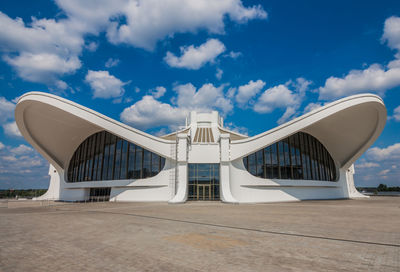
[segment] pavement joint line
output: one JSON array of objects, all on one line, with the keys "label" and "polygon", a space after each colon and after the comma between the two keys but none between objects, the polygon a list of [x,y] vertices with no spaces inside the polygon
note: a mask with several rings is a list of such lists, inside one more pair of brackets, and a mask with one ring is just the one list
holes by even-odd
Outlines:
[{"label": "pavement joint line", "polygon": [[355,243],[360,244],[377,245],[382,246],[395,247],[400,248],[400,244],[394,244],[374,242],[368,241],[354,240],[337,238],[311,235],[290,233],[284,232],[273,231],[258,229],[249,228],[236,226],[232,226],[217,224],[201,222],[192,221],[177,219],[159,217],[136,214],[124,213],[113,212],[94,210],[85,210],[86,212],[99,213],[105,213],[123,215],[138,217],[153,219],[168,221],[178,222],[182,223],[200,225],[209,226],[221,228],[226,228],[238,230],[252,231],[255,232],[266,233],[276,235],[282,235],[298,237],[317,239],[334,241],[343,242]]}]

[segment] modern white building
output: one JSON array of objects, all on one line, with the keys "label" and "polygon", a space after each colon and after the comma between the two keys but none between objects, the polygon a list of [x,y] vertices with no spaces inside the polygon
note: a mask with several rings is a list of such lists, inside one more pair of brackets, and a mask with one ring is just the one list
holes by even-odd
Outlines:
[{"label": "modern white building", "polygon": [[154,136],[119,122],[73,102],[47,93],[31,92],[20,97],[15,110],[16,122],[22,134],[30,144],[50,162],[50,185],[47,193],[40,198],[68,201],[84,201],[101,195],[110,201],[163,201],[171,203],[183,203],[189,200],[218,200],[229,203],[254,203],[319,199],[334,199],[362,197],[355,189],[353,179],[354,169],[352,165],[372,144],[383,130],[386,120],[386,109],[381,98],[371,94],[355,95],[333,102],[268,131],[251,137],[234,132],[224,128],[223,120],[216,111],[209,113],[191,112],[187,118],[184,129],[161,137]]}]

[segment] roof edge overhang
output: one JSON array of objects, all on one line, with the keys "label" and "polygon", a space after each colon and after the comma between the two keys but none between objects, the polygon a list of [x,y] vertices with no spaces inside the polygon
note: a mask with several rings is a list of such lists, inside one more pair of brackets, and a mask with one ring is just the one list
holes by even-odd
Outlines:
[{"label": "roof edge overhang", "polygon": [[292,120],[275,128],[249,138],[233,141],[231,143],[231,161],[246,156],[275,142],[277,142],[293,134],[301,131],[309,133],[321,141],[341,167],[348,168],[368,149],[379,136],[383,130],[386,122],[387,114],[386,108],[383,101],[379,96],[371,94],[361,94],[351,96],[335,101]]},{"label": "roof edge overhang", "polygon": [[174,159],[171,156],[171,146],[175,141],[166,140],[146,133],[115,120],[88,108],[58,96],[41,92],[29,92],[20,97],[15,109],[15,119],[20,132],[27,141],[52,164],[59,168],[64,169],[67,165],[75,150],[86,138],[94,133],[104,130],[124,139],[139,145],[147,149],[164,157]]}]

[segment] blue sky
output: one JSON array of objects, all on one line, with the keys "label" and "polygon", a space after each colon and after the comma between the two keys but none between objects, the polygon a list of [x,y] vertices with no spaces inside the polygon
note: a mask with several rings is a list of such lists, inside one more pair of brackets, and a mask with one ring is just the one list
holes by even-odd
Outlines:
[{"label": "blue sky", "polygon": [[186,114],[191,110],[218,110],[225,118],[225,123],[232,129],[250,135],[255,135],[292,119],[310,110],[345,96],[366,92],[378,94],[384,99],[388,112],[388,121],[382,134],[374,144],[356,163],[356,186],[375,186],[382,182],[394,186],[400,186],[400,40],[400,3],[396,1],[242,1],[237,0],[161,1],[79,1],[75,0],[39,1],[16,1],[2,1],[0,10],[0,188],[46,188],[48,184],[48,164],[20,135],[16,128],[13,112],[17,98],[27,91],[41,91],[57,94],[135,127],[157,135],[171,131],[182,125]]}]

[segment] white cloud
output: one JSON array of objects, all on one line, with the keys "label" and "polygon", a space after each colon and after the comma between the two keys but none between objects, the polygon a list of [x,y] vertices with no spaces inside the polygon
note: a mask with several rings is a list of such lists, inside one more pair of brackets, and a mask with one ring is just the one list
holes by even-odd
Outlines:
[{"label": "white cloud", "polygon": [[0,144],[0,150],[4,148],[5,146],[1,141]]},{"label": "white cloud", "polygon": [[387,175],[390,171],[390,169],[385,169],[381,171],[380,170],[379,175],[383,176]]},{"label": "white cloud", "polygon": [[250,80],[248,84],[240,86],[238,89],[237,93],[235,98],[237,103],[242,107],[246,105],[249,101],[251,99],[258,94],[265,85],[266,84],[264,81],[260,80],[255,81],[251,80]]},{"label": "white cloud", "polygon": [[400,159],[400,143],[397,143],[392,145],[385,148],[381,148],[377,147],[371,148],[367,151],[367,157],[374,160],[379,161],[387,160]]},{"label": "white cloud", "polygon": [[163,96],[166,92],[166,88],[162,86],[157,86],[159,87],[153,88],[155,89],[151,91],[152,96],[156,98],[159,98]]},{"label": "white cloud", "polygon": [[3,127],[5,134],[12,137],[15,136],[22,137],[22,136],[19,130],[15,121],[13,122],[7,123],[3,125]]},{"label": "white cloud", "polygon": [[314,103],[312,102],[308,104],[304,109],[303,113],[311,112],[312,111],[321,107],[322,107],[322,104],[320,103]]},{"label": "white cloud", "polygon": [[382,41],[387,43],[390,48],[400,50],[400,18],[396,16],[392,16],[385,20],[384,29],[384,33],[382,37]]},{"label": "white cloud", "polygon": [[206,30],[210,33],[223,34],[227,18],[236,23],[241,24],[253,19],[265,19],[267,14],[260,5],[245,8],[240,0],[229,0],[215,1],[209,0],[187,1],[168,0],[162,1],[154,0],[140,1],[122,0],[108,1],[104,0],[94,1],[66,0],[55,0],[58,6],[64,14],[60,19],[39,19],[32,17],[31,22],[25,22],[20,18],[13,19],[0,11],[0,50],[3,54],[3,59],[14,68],[20,77],[28,81],[47,84],[52,88],[67,89],[67,84],[59,78],[74,72],[81,67],[80,57],[83,48],[94,52],[99,44],[93,41],[85,43],[85,37],[105,32],[109,41],[115,44],[124,43],[149,50],[152,50],[157,42],[167,37],[171,37],[176,33],[195,33],[201,30]]},{"label": "white cloud", "polygon": [[151,95],[145,95],[142,99],[131,106],[123,110],[120,117],[122,121],[130,124],[136,128],[147,129],[152,127],[163,126],[169,126],[176,127],[181,124],[183,124],[187,114],[187,110],[176,107],[174,107],[169,104],[163,103],[156,100]]},{"label": "white cloud", "polygon": [[28,153],[33,152],[33,149],[30,147],[23,144],[22,144],[17,147],[13,148],[9,151],[12,151],[10,152],[16,155],[20,155]]},{"label": "white cloud", "polygon": [[217,68],[216,73],[215,75],[218,80],[221,80],[223,74],[223,70],[219,68]]},{"label": "white cloud", "polygon": [[14,67],[18,73],[20,77],[28,81],[48,84],[63,90],[67,89],[67,84],[65,82],[58,80],[58,76],[72,73],[76,70],[81,67],[81,63],[77,56],[67,57],[61,57],[57,54],[41,53],[28,53],[24,52],[15,57],[4,56],[4,59],[8,64]]},{"label": "white cloud", "polygon": [[9,101],[5,98],[4,97],[0,97],[0,122],[3,123],[10,119],[14,117],[14,112],[15,104]]},{"label": "white cloud", "polygon": [[4,53],[3,59],[16,70],[19,76],[28,81],[44,83],[53,87],[64,86],[57,83],[59,76],[73,72],[81,66],[78,56],[81,52],[84,41],[81,34],[74,29],[68,19],[64,19],[57,21],[53,19],[39,19],[33,18],[29,26],[26,26],[21,18],[12,19],[5,14],[0,12],[0,43],[0,50]]},{"label": "white cloud", "polygon": [[239,52],[230,51],[229,53],[224,55],[224,57],[229,57],[233,59],[237,59],[239,57],[243,55],[241,54],[243,53]]},{"label": "white cloud", "polygon": [[397,121],[400,122],[400,106],[399,106],[395,108],[393,112],[393,116],[392,116],[396,122]]},{"label": "white cloud", "polygon": [[[367,68],[362,70],[351,70],[348,74],[341,77],[336,77],[332,76],[327,79],[324,86],[319,88],[319,99],[331,99],[363,92],[375,92],[382,95],[385,91],[400,85],[400,56],[398,52],[394,59],[385,66],[376,63],[371,65]],[[396,50],[400,50],[400,17],[392,16],[385,20],[384,33],[382,37],[382,41],[387,43],[389,47]]]},{"label": "white cloud", "polygon": [[120,62],[120,60],[118,59],[109,58],[106,62],[105,65],[106,68],[109,68],[117,66]]},{"label": "white cloud", "polygon": [[299,103],[299,97],[285,85],[281,84],[282,85],[275,86],[264,91],[254,106],[254,110],[259,113],[268,113],[272,112],[276,108],[285,108]]},{"label": "white cloud", "polygon": [[214,62],[215,58],[225,51],[226,49],[223,43],[216,39],[209,39],[208,41],[198,47],[194,47],[194,44],[187,47],[180,47],[181,55],[179,58],[172,53],[168,51],[164,59],[167,64],[172,67],[179,68],[183,68],[195,70],[199,69],[207,63]]},{"label": "white cloud", "polygon": [[123,86],[127,84],[123,82],[114,76],[110,75],[108,71],[95,71],[89,70],[84,80],[89,84],[93,91],[93,98],[113,98],[122,96],[124,92]]},{"label": "white cloud", "polygon": [[378,64],[374,64],[364,70],[352,70],[347,75],[342,78],[334,77],[329,77],[326,81],[324,86],[319,88],[320,99],[329,99],[365,92],[375,92],[382,93],[387,90],[400,85],[400,66],[395,65],[392,61],[386,68]]},{"label": "white cloud", "polygon": [[85,47],[88,51],[92,52],[96,51],[98,47],[98,43],[94,42],[91,42],[87,44],[86,43]]},{"label": "white cloud", "polygon": [[229,113],[233,108],[232,102],[227,98],[225,96],[223,92],[223,86],[216,87],[212,84],[205,84],[200,88],[196,92],[196,88],[190,83],[189,84],[179,85],[174,87],[174,90],[177,92],[178,96],[176,100],[178,106],[182,108],[188,108],[192,110],[204,111],[208,111],[212,109],[220,110],[223,115]]},{"label": "white cloud", "polygon": [[228,18],[237,23],[245,23],[249,20],[254,19],[265,19],[267,14],[260,5],[245,8],[240,0],[223,0],[219,1],[207,0],[188,1],[166,0],[162,1],[154,0],[148,0],[146,1],[130,2],[121,7],[120,17],[125,17],[127,23],[121,24],[114,21],[110,25],[107,31],[107,36],[111,43],[125,43],[149,50],[153,49],[157,41],[164,39],[166,37],[171,37],[176,33],[184,33],[189,32],[194,33],[200,30],[206,30],[211,33],[215,33],[220,34],[224,33],[225,24],[224,21]]},{"label": "white cloud", "polygon": [[11,156],[9,155],[7,156],[2,156],[1,159],[2,160],[10,162],[14,162],[18,160],[17,159],[15,156],[11,155]]},{"label": "white cloud", "polygon": [[379,167],[380,165],[376,163],[370,162],[365,162],[363,163],[354,165],[358,168],[370,168]]},{"label": "white cloud", "polygon": [[173,99],[173,105],[157,101],[154,96],[147,95],[129,107],[124,109],[120,116],[121,120],[137,128],[146,129],[161,126],[168,126],[172,129],[175,129],[182,125],[188,113],[192,110],[207,112],[215,109],[220,111],[223,115],[229,113],[233,108],[231,101],[224,95],[223,86],[217,87],[211,84],[205,84],[197,90],[193,85],[189,83],[190,84],[178,85],[173,88],[177,95]]},{"label": "white cloud", "polygon": [[[286,109],[284,113],[277,123],[281,124],[287,121],[296,115],[297,111],[301,104],[304,98],[305,93],[309,86],[312,82],[300,77],[294,81],[290,80],[284,84],[272,87],[264,91],[253,106],[253,110],[259,113],[269,113],[278,108],[282,109]],[[290,88],[294,90],[288,89]]]}]

